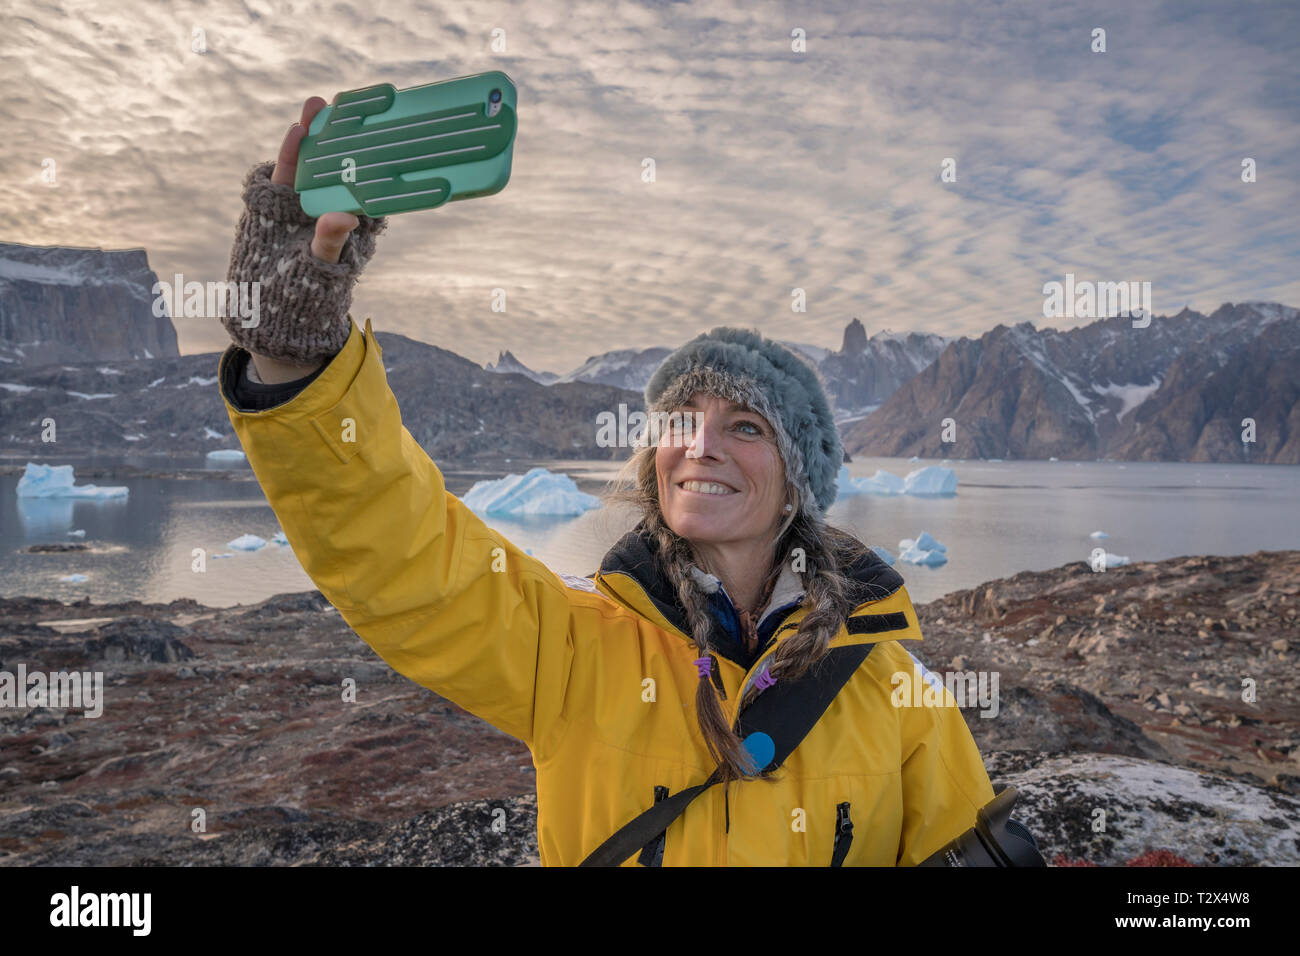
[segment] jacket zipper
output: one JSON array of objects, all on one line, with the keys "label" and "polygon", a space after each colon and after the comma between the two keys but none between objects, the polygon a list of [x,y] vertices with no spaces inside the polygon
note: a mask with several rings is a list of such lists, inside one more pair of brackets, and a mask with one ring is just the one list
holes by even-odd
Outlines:
[{"label": "jacket zipper", "polygon": [[850,802],[843,802],[837,805],[836,826],[831,867],[841,867],[848,852],[852,841],[853,826],[849,814]]},{"label": "jacket zipper", "polygon": [[[643,866],[654,867],[662,867],[664,847],[666,840],[666,831],[659,834],[643,848],[638,858],[638,863]],[[667,787],[656,785],[654,789],[654,803],[657,804],[669,796],[669,791]]]}]

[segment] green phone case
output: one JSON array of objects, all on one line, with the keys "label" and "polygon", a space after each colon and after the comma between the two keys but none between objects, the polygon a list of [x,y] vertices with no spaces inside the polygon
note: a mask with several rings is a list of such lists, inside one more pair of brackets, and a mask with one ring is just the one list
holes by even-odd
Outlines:
[{"label": "green phone case", "polygon": [[447,202],[491,195],[503,189],[509,179],[516,126],[516,90],[504,72],[492,71],[397,91],[389,82],[343,92],[317,114],[300,146],[294,186],[304,212],[313,218],[337,210],[375,217],[434,208]]}]

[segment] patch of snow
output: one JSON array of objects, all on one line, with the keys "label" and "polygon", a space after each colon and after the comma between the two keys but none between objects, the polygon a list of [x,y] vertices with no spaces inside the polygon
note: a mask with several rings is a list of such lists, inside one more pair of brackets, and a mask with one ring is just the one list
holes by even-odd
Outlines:
[{"label": "patch of snow", "polygon": [[105,366],[101,366],[95,370],[101,374],[108,375],[120,375],[125,374],[120,370]]},{"label": "patch of snow", "polygon": [[1109,382],[1106,386],[1093,386],[1094,391],[1103,395],[1112,395],[1120,399],[1122,406],[1115,418],[1120,421],[1124,416],[1147,400],[1160,386],[1162,380],[1158,375],[1153,383],[1145,385],[1117,385]]},{"label": "patch of snow", "polygon": [[105,399],[115,397],[115,393],[104,393],[88,394],[69,390],[66,394],[87,400]]},{"label": "patch of snow", "polygon": [[187,381],[173,387],[180,388],[187,387],[191,385],[207,386],[211,386],[217,383],[218,379],[216,376],[209,378],[204,378],[196,376],[191,376]]},{"label": "patch of snow", "polygon": [[222,439],[224,436],[220,433],[213,430],[210,427],[204,426],[204,439],[208,440],[215,439]]},{"label": "patch of snow", "polygon": [[1281,320],[1289,320],[1295,318],[1300,312],[1296,309],[1273,302],[1245,302],[1240,304],[1252,309],[1264,317],[1265,321],[1261,325],[1265,326]]},{"label": "patch of snow", "polygon": [[0,383],[0,387],[8,390],[22,394],[35,390],[35,386],[30,386],[18,384],[6,383]]},{"label": "patch of snow", "polygon": [[165,381],[165,377],[161,377],[148,384],[147,388],[153,388]]}]

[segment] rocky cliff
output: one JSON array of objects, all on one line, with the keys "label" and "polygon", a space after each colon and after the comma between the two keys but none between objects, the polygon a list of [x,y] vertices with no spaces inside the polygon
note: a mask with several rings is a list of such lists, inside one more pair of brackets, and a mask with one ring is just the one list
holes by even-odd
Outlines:
[{"label": "rocky cliff", "polygon": [[160,359],[179,356],[175,330],[169,316],[154,316],[154,285],[157,280],[142,249],[107,251],[96,248],[43,247],[0,242],[0,375],[9,376],[15,367],[27,368],[61,362],[77,363],[133,359]]}]

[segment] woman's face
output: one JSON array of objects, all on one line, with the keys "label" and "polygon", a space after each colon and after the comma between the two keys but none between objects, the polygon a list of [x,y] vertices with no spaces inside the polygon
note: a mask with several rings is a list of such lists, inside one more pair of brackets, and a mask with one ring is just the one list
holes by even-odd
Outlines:
[{"label": "woman's face", "polygon": [[660,507],[670,529],[697,544],[754,543],[770,544],[785,514],[785,475],[773,428],[763,416],[699,392],[678,409],[681,421],[664,428],[656,451],[656,467]]}]

